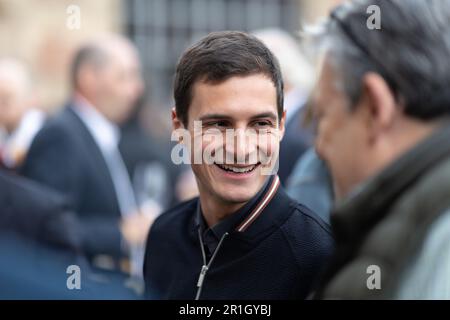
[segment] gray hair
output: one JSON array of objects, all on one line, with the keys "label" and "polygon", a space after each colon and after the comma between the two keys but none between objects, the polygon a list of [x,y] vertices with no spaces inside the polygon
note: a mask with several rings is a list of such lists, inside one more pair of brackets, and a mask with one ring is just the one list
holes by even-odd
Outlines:
[{"label": "gray hair", "polygon": [[118,34],[107,34],[100,34],[95,36],[81,45],[77,50],[73,58],[70,70],[70,76],[73,88],[78,89],[78,75],[83,66],[88,66],[97,70],[103,68],[108,65],[112,59],[111,54],[124,48],[131,50],[137,53],[133,43],[128,39]]},{"label": "gray hair", "polygon": [[[333,68],[338,72],[338,76],[344,91],[353,107],[360,98],[362,79],[365,73],[372,71],[381,75],[386,81],[407,115],[424,120],[429,120],[450,114],[450,8],[448,0],[356,0],[336,8],[334,17],[324,23],[319,37],[315,36],[321,45],[320,48],[328,53]],[[381,29],[370,30],[366,24],[370,15],[366,12],[370,5],[379,6],[381,14]]]}]

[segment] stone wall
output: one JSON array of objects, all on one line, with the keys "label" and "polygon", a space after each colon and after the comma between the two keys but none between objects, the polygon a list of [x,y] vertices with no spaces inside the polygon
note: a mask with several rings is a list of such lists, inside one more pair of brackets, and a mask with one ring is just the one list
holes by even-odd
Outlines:
[{"label": "stone wall", "polygon": [[[69,63],[75,47],[81,42],[97,33],[121,31],[122,21],[122,3],[118,0],[78,0],[74,1],[58,0],[0,0],[0,56],[15,56],[20,58],[30,65],[36,85],[36,89],[41,102],[40,106],[48,110],[54,110],[61,106],[67,97],[68,91],[68,78]],[[71,29],[67,26],[77,27],[73,19],[77,13],[76,11],[67,11],[72,4],[75,9],[79,8],[80,28]]]}]

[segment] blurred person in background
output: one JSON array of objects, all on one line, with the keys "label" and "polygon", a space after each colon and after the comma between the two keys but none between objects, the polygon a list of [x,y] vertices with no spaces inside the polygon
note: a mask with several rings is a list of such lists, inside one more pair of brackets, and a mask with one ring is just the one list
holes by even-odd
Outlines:
[{"label": "blurred person in background", "polygon": [[284,91],[285,96],[284,105],[286,112],[286,128],[284,137],[280,144],[279,167],[278,175],[288,194],[297,201],[305,205],[319,215],[324,221],[329,222],[329,213],[332,202],[330,181],[328,172],[324,164],[311,149],[313,140],[313,120],[307,122],[308,114],[307,104],[314,81],[314,72],[313,67],[308,61],[303,53],[297,40],[285,31],[273,28],[254,31],[254,34],[272,51],[279,61],[285,86]]},{"label": "blurred person in background", "polygon": [[256,30],[253,34],[261,40],[271,51],[277,58],[279,62],[284,82],[284,107],[286,111],[286,125],[285,134],[280,144],[279,167],[278,174],[281,182],[285,187],[288,178],[292,171],[296,162],[300,157],[312,144],[313,136],[313,132],[311,128],[303,125],[303,120],[306,110],[305,106],[311,89],[314,82],[314,73],[313,68],[303,54],[297,40],[288,33],[280,29],[268,29]]},{"label": "blurred person in background", "polygon": [[13,58],[0,58],[0,131],[3,131],[3,137],[0,137],[0,167],[16,170],[20,167],[25,158],[31,143],[34,137],[41,127],[45,119],[45,113],[37,108],[37,99],[33,87],[31,78],[26,66],[20,60]]},{"label": "blurred person in background", "polygon": [[301,203],[305,204],[309,208],[318,214],[325,222],[330,223],[330,214],[333,204],[334,198],[332,181],[329,170],[326,164],[317,154],[317,153],[313,147],[306,151],[297,161],[287,182],[286,190],[289,196]]},{"label": "blurred person in background", "polygon": [[[56,192],[38,183],[29,180],[0,168],[0,254],[2,262],[0,266],[0,299],[135,299],[139,296],[124,285],[124,279],[116,274],[94,272],[89,266],[83,252],[80,226],[76,215],[72,212],[65,198]],[[75,266],[80,268],[80,290],[69,290],[67,283],[68,278],[71,274],[66,272],[69,266]]]},{"label": "blurred person in background", "polygon": [[[137,249],[143,247],[148,229],[156,212],[142,212],[137,205],[131,182],[118,147],[120,136],[118,125],[126,120],[143,90],[138,52],[130,41],[118,35],[104,35],[80,47],[73,60],[71,69],[72,95],[68,103],[60,113],[48,121],[33,141],[22,170],[24,175],[56,190],[67,196],[82,225],[82,246],[94,265],[104,268],[118,270],[129,270],[138,276],[141,271],[142,256]],[[131,254],[131,261],[124,259]]]},{"label": "blurred person in background", "polygon": [[[331,219],[337,243],[336,254],[322,280],[316,298],[335,299],[450,299],[450,65],[447,60],[450,55],[450,8],[446,0],[419,1],[415,0],[388,1],[380,0],[361,0],[347,3],[333,11],[322,32],[315,37],[319,42],[323,55],[320,75],[313,99],[313,105],[318,124],[316,143],[317,152],[326,162],[332,174],[335,194],[338,202]],[[367,8],[374,5],[380,9],[381,29],[369,29]]]}]

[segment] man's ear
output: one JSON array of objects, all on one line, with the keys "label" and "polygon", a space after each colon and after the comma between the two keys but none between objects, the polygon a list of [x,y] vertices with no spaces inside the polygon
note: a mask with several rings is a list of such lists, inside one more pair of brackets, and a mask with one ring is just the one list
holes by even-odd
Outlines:
[{"label": "man's ear", "polygon": [[178,118],[175,107],[173,107],[171,111],[172,125],[174,130],[180,129],[185,127],[184,126],[181,120]]},{"label": "man's ear", "polygon": [[285,127],[286,115],[286,111],[284,110],[281,117],[279,127],[279,132],[280,142],[283,138],[285,133]]},{"label": "man's ear", "polygon": [[363,77],[362,84],[362,96],[360,100],[361,105],[359,107],[365,107],[366,120],[366,124],[370,130],[370,137],[374,138],[379,134],[390,128],[395,120],[397,108],[395,98],[386,81],[378,74],[370,72]]},{"label": "man's ear", "polygon": [[84,92],[85,94],[87,90],[93,91],[92,90],[96,91],[97,86],[98,82],[97,74],[92,67],[88,65],[83,65],[78,72],[77,77],[78,89]]},{"label": "man's ear", "polygon": [[[171,115],[172,121],[173,131],[177,131],[179,129],[184,129],[184,126],[182,121],[178,118],[175,107],[173,107],[171,111]],[[178,138],[178,143],[183,143],[183,135],[180,135]]]}]

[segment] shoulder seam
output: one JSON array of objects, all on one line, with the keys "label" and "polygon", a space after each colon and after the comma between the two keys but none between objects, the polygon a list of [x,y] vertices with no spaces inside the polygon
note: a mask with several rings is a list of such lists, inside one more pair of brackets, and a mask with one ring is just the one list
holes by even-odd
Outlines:
[{"label": "shoulder seam", "polygon": [[[294,208],[294,210],[300,211],[300,214],[311,220],[312,220],[323,230],[333,238],[334,238],[331,230],[331,226],[329,225],[324,221],[308,208],[305,206],[299,203],[298,202]],[[305,208],[305,209],[310,212],[305,212],[301,209]]]}]

